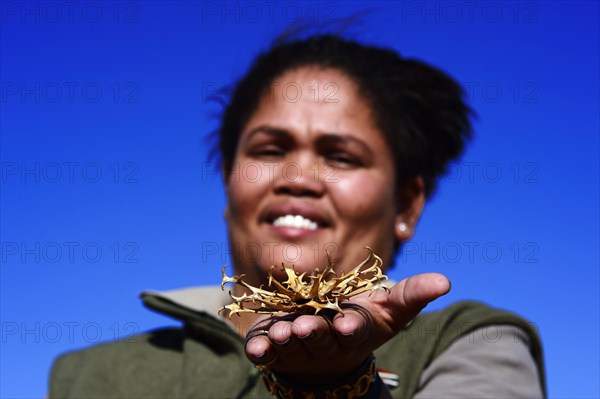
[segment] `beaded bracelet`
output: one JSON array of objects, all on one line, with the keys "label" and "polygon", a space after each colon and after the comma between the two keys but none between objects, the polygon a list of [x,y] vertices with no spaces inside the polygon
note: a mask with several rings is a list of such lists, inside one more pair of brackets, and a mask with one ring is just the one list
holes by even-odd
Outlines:
[{"label": "beaded bracelet", "polygon": [[334,384],[323,386],[324,385],[315,386],[294,384],[286,380],[272,371],[266,366],[258,366],[267,389],[269,393],[280,399],[361,399],[373,399],[378,398],[383,384],[376,371],[375,366],[375,357],[371,354],[355,372],[341,381]]}]

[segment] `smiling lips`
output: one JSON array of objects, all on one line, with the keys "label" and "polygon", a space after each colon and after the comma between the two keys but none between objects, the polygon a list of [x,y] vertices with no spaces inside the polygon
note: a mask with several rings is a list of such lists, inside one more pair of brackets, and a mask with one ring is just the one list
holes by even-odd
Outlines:
[{"label": "smiling lips", "polygon": [[273,205],[267,208],[262,219],[268,223],[285,236],[291,235],[295,237],[298,233],[302,236],[307,233],[312,233],[322,228],[329,227],[330,224],[326,215],[314,206],[299,202],[293,203],[287,202]]},{"label": "smiling lips", "polygon": [[300,229],[315,230],[318,228],[318,224],[311,220],[300,215],[295,215],[287,214],[287,215],[279,217],[272,222],[273,226],[278,227],[287,227]]}]

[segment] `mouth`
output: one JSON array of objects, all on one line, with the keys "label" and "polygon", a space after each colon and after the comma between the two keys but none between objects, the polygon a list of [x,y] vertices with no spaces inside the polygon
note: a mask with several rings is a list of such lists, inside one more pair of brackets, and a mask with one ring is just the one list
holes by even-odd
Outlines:
[{"label": "mouth", "polygon": [[286,227],[291,228],[311,230],[315,230],[319,227],[317,222],[310,219],[306,218],[301,215],[297,215],[287,214],[287,215],[276,218],[271,224],[276,227]]},{"label": "mouth", "polygon": [[269,208],[263,219],[273,227],[285,229],[294,229],[309,232],[328,227],[331,225],[325,215],[314,208],[303,204],[287,204],[278,204]]}]

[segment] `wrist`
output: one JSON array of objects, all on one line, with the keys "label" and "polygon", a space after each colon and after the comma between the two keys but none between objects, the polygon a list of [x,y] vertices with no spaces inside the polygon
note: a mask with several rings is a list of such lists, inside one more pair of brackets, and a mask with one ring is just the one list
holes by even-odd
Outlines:
[{"label": "wrist", "polygon": [[375,369],[375,358],[371,354],[355,371],[346,376],[341,378],[337,378],[332,382],[324,384],[299,383],[291,381],[284,376],[279,375],[271,370],[267,367],[259,367],[264,382],[269,392],[273,395],[280,399],[313,398],[317,399],[342,398],[352,399],[353,398],[363,398],[367,399],[378,398],[384,384]]}]

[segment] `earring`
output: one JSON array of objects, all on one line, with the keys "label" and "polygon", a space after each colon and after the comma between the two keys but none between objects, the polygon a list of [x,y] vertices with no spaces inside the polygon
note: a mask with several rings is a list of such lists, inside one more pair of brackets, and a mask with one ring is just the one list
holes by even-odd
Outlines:
[{"label": "earring", "polygon": [[407,223],[402,222],[398,224],[398,228],[400,231],[401,232],[406,232],[408,229],[407,225],[405,224]]}]

